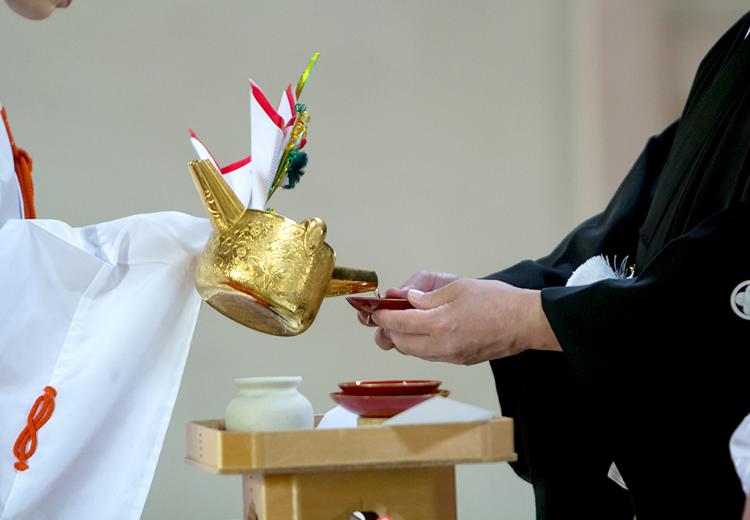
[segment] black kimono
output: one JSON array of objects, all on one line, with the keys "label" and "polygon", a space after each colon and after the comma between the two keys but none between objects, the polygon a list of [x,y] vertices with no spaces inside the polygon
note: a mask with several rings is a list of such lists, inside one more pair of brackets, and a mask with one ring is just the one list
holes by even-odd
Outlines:
[{"label": "black kimono", "polygon": [[[503,413],[515,419],[518,460],[513,469],[534,485],[538,519],[617,519],[640,520],[681,518],[740,519],[744,497],[727,449],[731,434],[750,410],[750,315],[741,306],[742,282],[750,280],[750,39],[744,39],[750,25],[749,12],[718,41],[701,63],[680,119],[651,139],[604,212],[579,225],[547,258],[521,263],[488,277],[526,288],[541,289],[543,308],[564,353],[535,351],[491,362]],[[629,258],[635,265],[635,278],[604,281],[580,287],[563,287],[575,267],[596,254]],[[629,489],[624,491],[606,476],[611,462],[615,461]]]}]

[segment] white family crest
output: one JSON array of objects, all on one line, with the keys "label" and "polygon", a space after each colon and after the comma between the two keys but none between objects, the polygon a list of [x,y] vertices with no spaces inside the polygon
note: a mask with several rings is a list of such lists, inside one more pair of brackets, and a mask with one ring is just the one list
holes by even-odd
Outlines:
[{"label": "white family crest", "polygon": [[731,295],[730,305],[731,305],[733,311],[741,318],[746,320],[750,320],[750,279],[739,284],[733,291]]}]

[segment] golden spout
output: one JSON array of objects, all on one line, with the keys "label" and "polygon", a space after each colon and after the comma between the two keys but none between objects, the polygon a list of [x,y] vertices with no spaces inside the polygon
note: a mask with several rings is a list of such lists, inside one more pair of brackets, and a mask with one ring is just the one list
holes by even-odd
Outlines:
[{"label": "golden spout", "polygon": [[347,295],[373,291],[377,289],[378,285],[377,273],[371,271],[339,267],[333,269],[332,277],[327,286],[325,296],[327,297]]},{"label": "golden spout", "polygon": [[232,225],[238,221],[245,211],[245,207],[222,177],[222,175],[209,160],[197,160],[189,163],[189,168],[194,180],[213,227],[217,233],[226,232]]}]

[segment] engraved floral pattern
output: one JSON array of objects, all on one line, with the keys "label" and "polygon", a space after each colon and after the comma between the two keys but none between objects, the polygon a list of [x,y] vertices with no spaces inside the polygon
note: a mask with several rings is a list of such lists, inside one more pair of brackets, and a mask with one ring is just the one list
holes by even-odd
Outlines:
[{"label": "engraved floral pattern", "polygon": [[227,292],[253,295],[248,304],[257,306],[256,299],[262,300],[297,333],[307,328],[314,318],[324,294],[333,268],[334,256],[330,247],[324,244],[325,224],[318,219],[298,224],[277,215],[249,210],[230,229],[212,238],[204,251],[199,264],[197,285],[202,295]]}]

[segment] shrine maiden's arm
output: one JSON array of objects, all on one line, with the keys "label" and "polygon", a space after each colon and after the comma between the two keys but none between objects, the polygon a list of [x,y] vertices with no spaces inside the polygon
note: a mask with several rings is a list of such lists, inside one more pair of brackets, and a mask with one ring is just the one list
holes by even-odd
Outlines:
[{"label": "shrine maiden's arm", "polygon": [[60,520],[87,518],[139,519],[152,480],[181,379],[200,304],[193,282],[194,258],[204,246],[211,228],[205,220],[174,212],[139,215],[76,229],[60,221],[22,219],[33,214],[27,156],[13,145],[8,128],[0,122],[0,315],[6,317],[0,330],[0,516],[0,520],[24,518],[53,518]]}]

